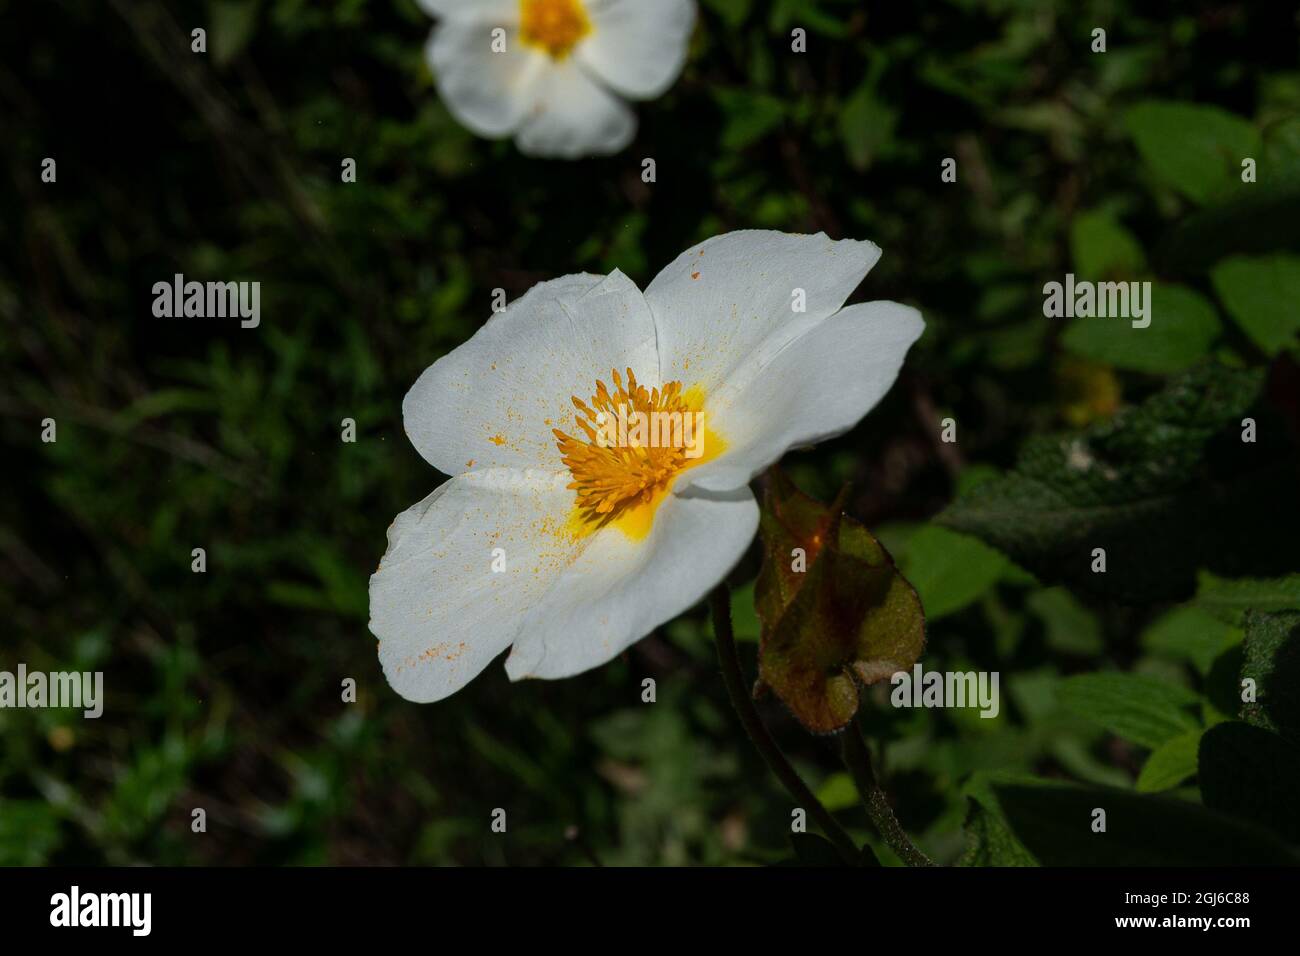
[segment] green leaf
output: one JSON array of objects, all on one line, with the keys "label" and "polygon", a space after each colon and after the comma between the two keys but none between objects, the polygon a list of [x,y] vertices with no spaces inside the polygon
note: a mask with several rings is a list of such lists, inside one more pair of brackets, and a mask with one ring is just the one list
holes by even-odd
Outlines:
[{"label": "green leaf", "polygon": [[1255,183],[1232,197],[1231,201],[1202,209],[1179,221],[1157,246],[1155,257],[1157,270],[1162,274],[1199,278],[1217,262],[1231,255],[1257,255],[1300,247],[1300,182],[1282,182]]},{"label": "green leaf", "polygon": [[1144,764],[1136,782],[1136,791],[1144,793],[1158,792],[1176,787],[1197,772],[1198,748],[1203,731],[1197,730],[1169,739],[1154,750]]},{"label": "green leaf", "polygon": [[800,493],[778,469],[771,470],[760,517],[765,558],[756,585],[755,602],[763,627],[759,656],[759,677],[810,732],[832,733],[851,721],[859,706],[859,685],[869,685],[908,668],[919,658],[924,644],[924,615],[915,591],[895,568],[891,557],[863,526],[842,513],[839,502],[829,508]]},{"label": "green leaf", "polygon": [[864,844],[860,849],[856,865],[862,867],[876,867],[883,866],[874,849],[868,844]]},{"label": "green leaf", "polygon": [[961,866],[1037,866],[1038,862],[1013,833],[1003,815],[995,792],[988,777],[978,773],[966,787],[967,813],[964,825],[968,846],[960,861]]},{"label": "green leaf", "polygon": [[1239,715],[1242,707],[1242,686],[1241,681],[1244,658],[1244,645],[1239,643],[1228,648],[1219,654],[1212,663],[1203,685],[1205,693],[1213,709],[1218,715]]},{"label": "green leaf", "polygon": [[1085,607],[1066,589],[1057,587],[1036,591],[1027,598],[1026,605],[1044,622],[1047,644],[1054,649],[1066,653],[1080,655],[1092,655],[1100,653],[1104,646],[1100,625],[1093,613]]},{"label": "green leaf", "polygon": [[[839,852],[831,842],[818,834],[804,833],[796,833],[789,836],[794,853],[794,859],[780,862],[777,866],[790,867],[824,867],[841,868],[847,865]],[[877,867],[882,865],[870,845],[865,845],[860,849],[857,859],[850,865],[862,867]]]},{"label": "green leaf", "polygon": [[936,525],[929,525],[916,532],[908,541],[902,565],[906,576],[916,590],[926,611],[927,619],[932,621],[960,610],[978,599],[996,584],[1009,565],[1005,556],[976,538]]},{"label": "green leaf", "polygon": [[[1282,447],[1264,448],[1270,429],[1258,445],[1240,442],[1240,421],[1255,406],[1263,379],[1259,372],[1208,365],[1195,368],[1143,403],[1078,433],[1032,437],[1024,446],[1013,470],[964,492],[937,520],[940,524],[982,538],[1047,583],[1064,580],[1076,587],[1120,601],[1180,600],[1191,595],[1197,571],[1205,567],[1219,574],[1260,574],[1291,563],[1288,541],[1300,539],[1300,502],[1291,450]],[[1105,553],[1105,571],[1093,570],[1098,547]]]},{"label": "green leaf", "polygon": [[1252,123],[1216,107],[1180,102],[1146,101],[1135,106],[1125,115],[1125,124],[1146,164],[1160,180],[1201,205],[1221,198],[1241,187],[1241,162],[1245,157],[1259,157],[1260,138]]},{"label": "green leaf", "polygon": [[747,585],[735,589],[733,593],[732,609],[734,638],[738,641],[759,642],[761,625],[755,609],[754,600],[755,584],[751,582]]},{"label": "green leaf", "polygon": [[889,106],[876,95],[873,83],[863,83],[843,104],[840,114],[840,131],[850,165],[858,171],[865,171],[872,162],[891,142],[898,117],[898,111]]},{"label": "green leaf", "polygon": [[847,31],[840,19],[819,9],[815,0],[776,0],[769,16],[769,24],[772,30],[785,34],[788,43],[789,26],[803,26],[810,30],[833,37],[844,37]]},{"label": "green leaf", "polygon": [[63,841],[59,811],[45,802],[37,800],[24,800],[0,798],[0,866],[49,866],[51,856],[56,852]]},{"label": "green leaf", "polygon": [[1263,170],[1265,179],[1295,182],[1300,175],[1300,115],[1295,108],[1300,101],[1292,98],[1289,106],[1284,110],[1291,115],[1270,117],[1263,131],[1263,158],[1259,165]]},{"label": "green leaf", "polygon": [[1241,641],[1243,634],[1241,630],[1223,621],[1197,605],[1188,605],[1171,610],[1154,621],[1143,633],[1140,640],[1143,647],[1161,656],[1189,662],[1202,674],[1207,674],[1215,659],[1225,650]]},{"label": "green leaf", "polygon": [[968,841],[968,848],[959,865],[972,867],[989,866],[1038,866],[1036,860],[1015,836],[1000,815],[986,808],[972,798],[968,798],[968,810],[964,826]]},{"label": "green leaf", "polygon": [[725,119],[720,141],[724,150],[735,151],[742,150],[761,139],[779,126],[786,115],[786,102],[776,96],[739,89],[718,88],[714,90],[714,96],[723,112]]},{"label": "green leaf", "polygon": [[1106,279],[1129,279],[1143,271],[1146,264],[1142,248],[1134,236],[1107,210],[1096,210],[1078,214],[1070,224],[1070,245],[1075,271],[1083,278],[1094,281]]},{"label": "green leaf", "polygon": [[1196,604],[1221,620],[1241,626],[1248,610],[1271,611],[1300,608],[1300,573],[1274,578],[1247,578],[1231,579],[1219,577],[1209,572],[1202,572],[1198,577]]},{"label": "green leaf", "polygon": [[737,28],[744,22],[750,11],[752,4],[752,0],[704,0],[704,4],[719,15],[723,19],[727,26],[733,29]]},{"label": "green leaf", "polygon": [[224,66],[237,57],[252,39],[257,22],[258,0],[215,0],[211,6],[212,55],[217,65]]},{"label": "green leaf", "polygon": [[[1227,815],[1175,798],[1100,787],[999,785],[994,787],[1011,832],[1044,866],[1175,866],[1298,865],[1300,854],[1280,844],[1272,833]],[[1094,832],[1095,810],[1105,811],[1105,832]]]},{"label": "green leaf", "polygon": [[1153,679],[1125,673],[1099,673],[1075,676],[1063,681],[1059,697],[1066,708],[1121,737],[1153,750],[1173,739],[1199,728],[1198,721],[1188,710],[1201,702],[1200,696],[1183,688]]},{"label": "green leaf", "polygon": [[1300,330],[1300,258],[1291,254],[1255,258],[1237,257],[1226,260],[1215,267],[1211,274],[1215,289],[1230,315],[1263,351],[1272,357],[1284,348],[1297,344],[1297,334]]},{"label": "green leaf", "polygon": [[1119,368],[1160,374],[1184,370],[1207,355],[1221,331],[1221,324],[1214,306],[1200,294],[1181,286],[1157,283],[1151,286],[1147,307],[1150,324],[1143,328],[1134,327],[1130,319],[1111,317],[1074,318],[1063,336],[1064,346],[1077,355]]},{"label": "green leaf", "polygon": [[1207,731],[1201,742],[1199,756],[1199,780],[1204,801],[1207,806],[1271,828],[1293,843],[1300,843],[1300,815],[1296,811],[1297,800],[1300,795],[1300,750],[1276,734],[1246,723],[1232,721],[1219,724]]},{"label": "green leaf", "polygon": [[848,773],[842,771],[831,774],[816,791],[817,798],[829,811],[834,812],[859,806],[860,800],[856,786]]},{"label": "green leaf", "polygon": [[816,867],[841,867],[845,864],[838,851],[830,841],[820,835],[811,833],[794,833],[790,835],[790,840],[798,865]]},{"label": "green leaf", "polygon": [[1243,703],[1242,715],[1249,723],[1278,733],[1292,742],[1300,743],[1300,610],[1269,613],[1253,612],[1246,616],[1245,656],[1242,669],[1242,678],[1255,681],[1255,701]]}]

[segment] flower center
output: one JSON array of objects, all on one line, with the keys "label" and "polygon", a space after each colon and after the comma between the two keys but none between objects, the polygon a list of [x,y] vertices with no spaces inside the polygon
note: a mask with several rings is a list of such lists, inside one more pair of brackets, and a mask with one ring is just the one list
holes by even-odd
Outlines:
[{"label": "flower center", "polygon": [[553,428],[562,459],[574,479],[567,487],[577,492],[577,520],[588,530],[628,518],[636,518],[624,529],[639,536],[647,530],[655,508],[678,473],[716,456],[721,449],[721,439],[705,429],[702,397],[693,389],[684,393],[681,382],[673,381],[651,391],[638,384],[629,367],[626,386],[616,369],[610,372],[616,389],[612,392],[599,380],[589,405],[576,396],[571,399],[578,412],[574,419],[585,440]]},{"label": "flower center", "polygon": [[564,59],[581,39],[591,32],[592,27],[581,0],[521,0],[521,19],[520,36],[522,43],[540,48],[557,60]]}]

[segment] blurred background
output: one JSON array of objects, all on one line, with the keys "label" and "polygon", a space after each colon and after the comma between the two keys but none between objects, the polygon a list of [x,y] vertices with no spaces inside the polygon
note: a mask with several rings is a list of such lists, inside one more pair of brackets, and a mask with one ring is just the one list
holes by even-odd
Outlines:
[{"label": "blurred background", "polygon": [[[463,130],[439,101],[421,52],[432,24],[412,0],[0,1],[0,106],[4,159],[0,245],[0,434],[5,464],[0,530],[0,670],[103,670],[107,706],[99,721],[61,710],[0,710],[0,864],[703,864],[776,862],[790,857],[790,801],[749,746],[725,698],[703,608],[665,626],[609,665],[566,681],[510,684],[498,663],[448,701],[420,707],[387,688],[367,626],[367,588],[392,518],[441,482],[402,433],[400,400],[422,370],[486,321],[495,287],[515,298],[543,278],[620,268],[642,286],[689,244],[732,228],[767,228],[875,240],[885,254],[853,299],[893,299],[919,306],[929,325],[891,394],[854,432],[785,462],[797,485],[825,501],[852,481],[849,511],[880,535],[923,597],[929,622],[926,668],[1000,671],[1002,712],[894,710],[878,686],[861,721],[903,825],[941,863],[1078,862],[1009,836],[994,781],[1065,781],[1233,812],[1294,843],[1295,824],[1206,789],[1202,735],[1239,714],[1233,686],[1243,666],[1282,673],[1267,648],[1296,648],[1295,447],[1300,278],[1300,63],[1295,5],[1241,0],[945,0],[920,4],[855,0],[703,0],[685,73],[662,99],[638,105],[638,139],[620,156],[574,162],[534,160]],[[261,325],[153,319],[151,285],[174,275],[261,281]],[[1154,325],[1044,318],[1041,287],[1066,276],[1156,282]],[[823,801],[888,864],[829,740],[809,737],[770,699],[763,716]],[[751,675],[759,628],[751,607],[758,547],[733,576],[741,651]],[[1122,478],[1099,490],[1055,469],[1068,446],[1111,461]],[[1110,589],[1062,562],[1061,544],[1110,544]],[[1245,724],[1290,748],[1287,714],[1247,714]],[[1243,464],[1239,419],[1260,421],[1259,456]],[[489,832],[494,807],[509,808],[509,839]],[[1178,861],[1174,838],[1139,857]],[[642,678],[657,679],[658,703],[641,704]],[[207,29],[207,54],[190,52],[192,28]],[[207,549],[207,573],[190,572],[192,548]],[[807,53],[791,53],[793,28],[807,29]],[[57,183],[40,181],[43,158],[57,159]],[[207,833],[191,833],[192,809],[206,809]],[[357,182],[340,182],[342,159],[356,159]],[[57,420],[57,443],[40,441],[44,418]],[[340,441],[342,419],[356,419],[357,442]],[[1255,183],[1242,183],[1242,156],[1256,160]],[[957,182],[940,181],[944,159],[956,159]],[[641,181],[644,157],[656,160],[657,182]],[[343,679],[356,680],[357,703],[342,702]],[[958,441],[939,440],[950,416]]]}]

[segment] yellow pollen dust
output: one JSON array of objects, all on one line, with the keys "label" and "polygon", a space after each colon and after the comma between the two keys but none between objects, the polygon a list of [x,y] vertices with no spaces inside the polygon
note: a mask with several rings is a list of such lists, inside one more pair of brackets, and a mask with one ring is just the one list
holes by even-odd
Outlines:
[{"label": "yellow pollen dust", "polygon": [[555,60],[564,59],[578,42],[592,32],[592,25],[580,0],[521,0],[520,38],[523,43],[543,49]]},{"label": "yellow pollen dust", "polygon": [[[615,521],[631,536],[641,537],[648,531],[655,509],[678,473],[717,456],[723,446],[720,438],[703,426],[702,396],[694,389],[683,393],[681,382],[674,381],[652,390],[640,385],[629,367],[626,386],[617,370],[610,371],[615,388],[612,392],[599,380],[589,405],[574,395],[571,400],[578,412],[574,419],[581,434],[577,438],[553,428],[562,459],[574,479],[567,487],[577,493],[574,531],[585,533]],[[644,429],[636,425],[637,421],[649,423]]]}]

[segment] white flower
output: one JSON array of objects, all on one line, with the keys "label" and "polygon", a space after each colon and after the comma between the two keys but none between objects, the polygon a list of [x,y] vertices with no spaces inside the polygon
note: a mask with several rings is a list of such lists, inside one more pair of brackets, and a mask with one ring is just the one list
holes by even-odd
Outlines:
[{"label": "white flower", "polygon": [[[659,625],[695,605],[738,561],[755,533],[759,511],[747,483],[789,449],[842,434],[859,421],[888,390],[924,324],[915,308],[884,301],[840,307],[881,254],[874,243],[745,230],[715,237],[682,253],[641,292],[623,273],[572,275],[539,284],[424,372],[403,400],[404,428],[421,456],[452,478],[396,519],[388,532],[388,549],[370,583],[370,623],[388,681],[403,696],[420,702],[441,699],[463,686],[506,648],[509,678],[571,676],[608,661]],[[625,412],[701,413],[704,430],[702,453],[692,458],[685,435],[656,443],[628,435],[621,446],[601,447],[620,405]]]},{"label": "white flower", "polygon": [[521,151],[531,155],[567,158],[618,152],[633,139],[637,118],[621,98],[650,99],[666,91],[682,68],[695,17],[694,0],[417,0],[425,10],[439,18],[425,51],[443,100],[459,121],[480,136],[496,138],[513,134]]}]

